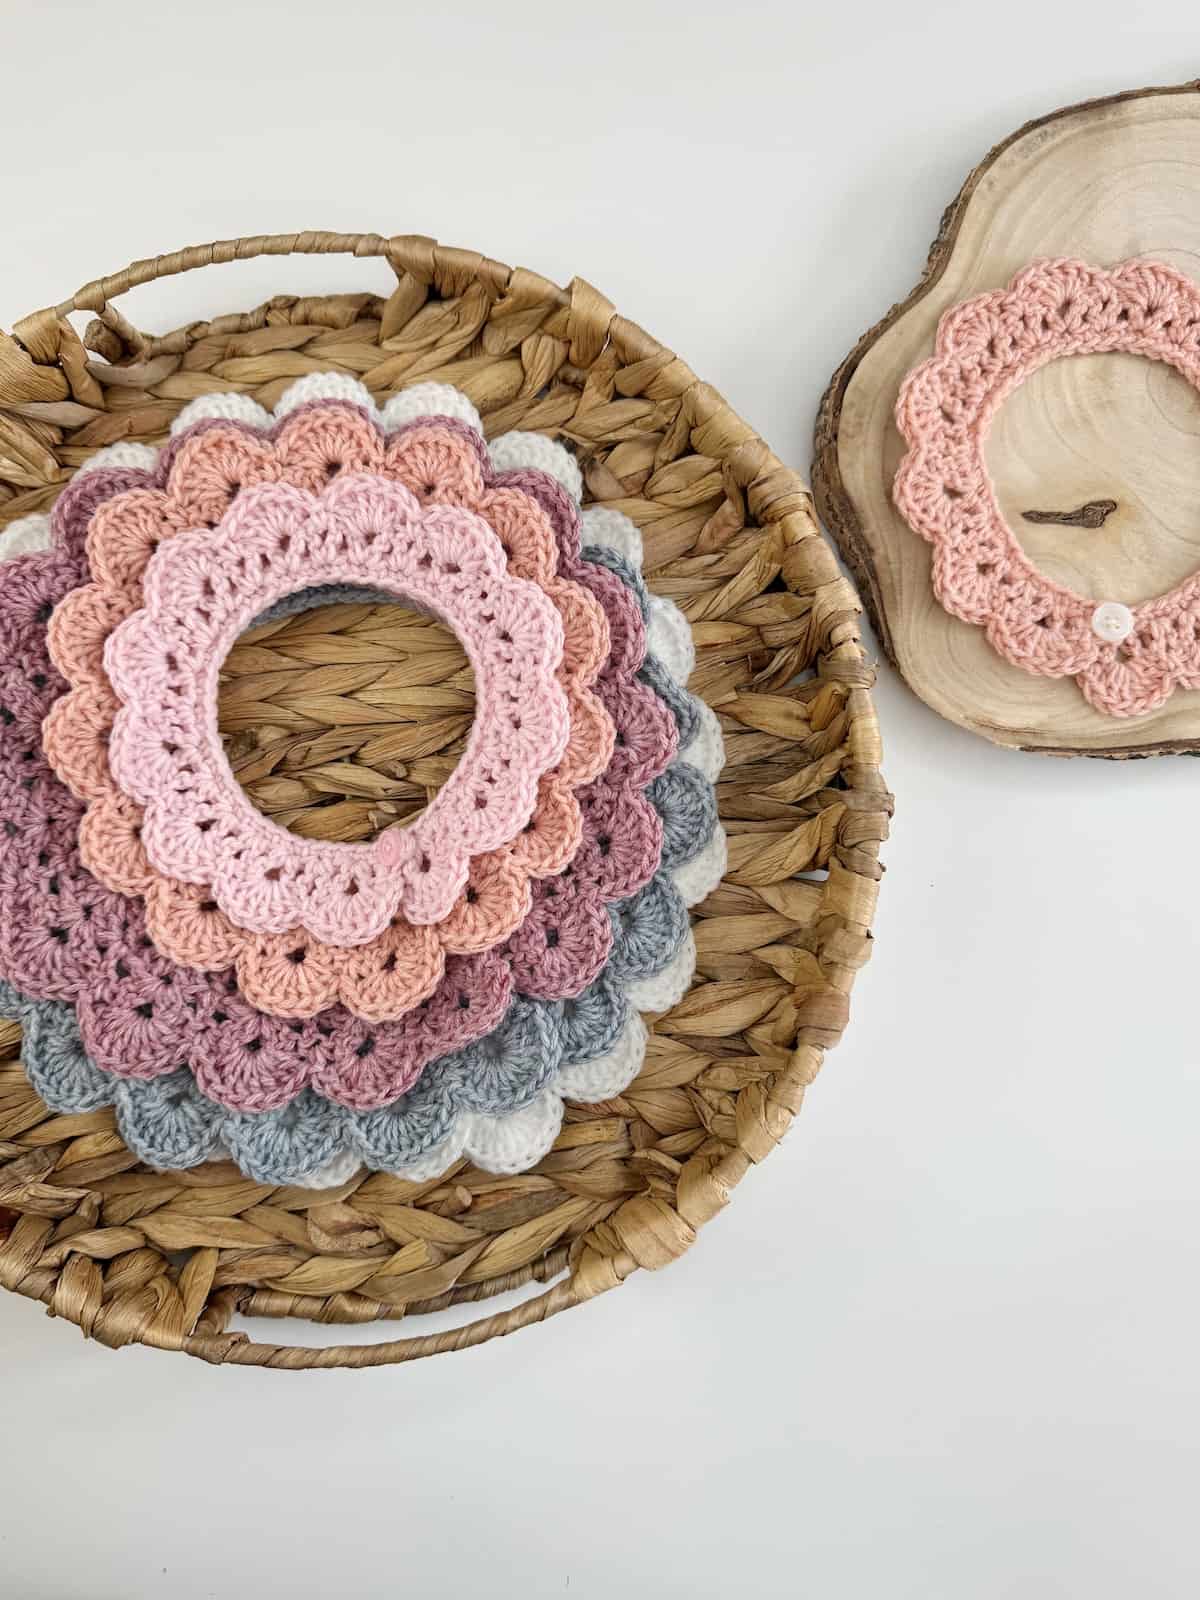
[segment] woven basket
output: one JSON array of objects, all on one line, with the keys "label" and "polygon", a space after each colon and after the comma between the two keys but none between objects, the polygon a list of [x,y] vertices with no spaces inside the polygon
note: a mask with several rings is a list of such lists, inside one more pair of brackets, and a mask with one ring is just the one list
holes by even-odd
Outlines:
[{"label": "woven basket", "polygon": [[[19,1029],[0,1022],[0,1260],[0,1282],[114,1348],[135,1341],[222,1363],[290,1368],[379,1365],[473,1346],[571,1308],[685,1252],[749,1168],[775,1148],[846,1019],[848,990],[867,953],[890,802],[878,770],[879,744],[854,595],[816,526],[806,488],[709,386],[581,279],[562,290],[539,276],[422,238],[308,233],[212,244],[137,263],[0,334],[0,524],[51,505],[72,472],[97,448],[125,438],[159,443],[188,399],[225,387],[270,405],[299,374],[328,369],[358,375],[379,399],[421,378],[458,385],[480,409],[489,435],[529,428],[569,442],[584,468],[588,499],[615,504],[643,529],[648,582],[680,604],[694,625],[699,661],[689,686],[720,713],[729,755],[718,796],[730,846],[728,876],[697,912],[698,969],[690,994],[654,1025],[644,1071],[624,1096],[602,1105],[571,1108],[553,1152],[529,1174],[499,1178],[464,1164],[423,1186],[376,1174],[323,1193],[255,1186],[226,1163],[165,1175],[139,1165],[117,1136],[111,1111],[54,1116],[31,1090],[18,1064]],[[253,648],[230,656],[221,704],[231,756],[255,802],[289,826],[321,837],[362,838],[420,803],[450,767],[469,710],[470,678],[451,672],[452,710],[439,698],[364,713],[359,680],[346,673],[346,634],[363,612],[341,607],[275,627],[270,646],[298,661],[297,673],[257,683]],[[392,295],[278,296],[255,310],[151,337],[139,333],[110,303],[133,286],[202,266],[265,255],[334,252],[386,258],[398,278]],[[229,1329],[234,1314],[356,1323],[442,1311],[532,1284],[549,1285],[512,1308],[443,1332],[382,1343],[316,1348],[261,1344]],[[96,313],[82,343],[65,317],[76,310]]]}]

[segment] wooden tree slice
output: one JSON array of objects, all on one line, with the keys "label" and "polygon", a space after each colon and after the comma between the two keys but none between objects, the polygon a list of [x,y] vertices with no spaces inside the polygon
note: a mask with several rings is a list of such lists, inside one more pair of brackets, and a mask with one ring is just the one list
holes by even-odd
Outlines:
[{"label": "wooden tree slice", "polygon": [[[972,173],[946,212],[923,276],[911,294],[867,333],[833,375],[817,421],[813,481],[819,510],[858,579],[883,648],[913,690],[941,715],[1002,745],[1051,753],[1119,757],[1200,750],[1200,691],[1176,691],[1159,710],[1127,719],[1106,716],[1088,705],[1074,680],[1039,677],[1005,661],[990,647],[984,631],[944,612],[931,590],[931,547],[897,514],[891,484],[905,447],[892,413],[904,375],[932,352],[937,323],[947,307],[1005,285],[1035,257],[1074,256],[1104,267],[1134,256],[1154,257],[1200,279],[1200,82],[1171,88],[1139,90],[1061,110],[1025,126],[993,150]],[[1133,605],[1169,590],[1200,567],[1200,395],[1170,367],[1133,356],[1101,354],[1056,361],[1019,387],[1000,409],[988,440],[987,460],[1003,516],[1031,559],[1047,575],[1087,596]]]}]

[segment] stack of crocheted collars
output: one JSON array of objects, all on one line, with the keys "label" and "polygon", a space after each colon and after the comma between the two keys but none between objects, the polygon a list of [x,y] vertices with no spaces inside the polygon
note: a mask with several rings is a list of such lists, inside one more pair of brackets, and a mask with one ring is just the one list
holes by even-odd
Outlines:
[{"label": "stack of crocheted collars", "polygon": [[[688,989],[695,961],[687,908],[718,883],[725,863],[712,786],[724,758],[715,717],[683,688],[694,659],[689,625],[674,605],[645,591],[638,530],[614,511],[581,508],[580,472],[569,452],[538,435],[509,434],[487,446],[475,410],[458,390],[422,384],[377,407],[361,384],[321,374],[295,384],[270,414],[244,397],[223,393],[188,405],[164,450],[121,444],[90,459],[47,516],[23,519],[0,537],[0,1008],[24,1024],[23,1066],[41,1098],[60,1112],[114,1105],[122,1138],[149,1165],[177,1169],[224,1155],[259,1182],[339,1184],[362,1165],[423,1181],[465,1156],[494,1171],[518,1171],[538,1161],[557,1136],[564,1100],[595,1102],[619,1094],[639,1071],[647,1036],[639,1013],[666,1010]],[[417,820],[361,845],[303,840],[259,814],[236,782],[217,733],[217,680],[228,651],[250,623],[340,598],[400,599],[450,625],[474,670],[477,711],[464,753],[448,781]]]}]

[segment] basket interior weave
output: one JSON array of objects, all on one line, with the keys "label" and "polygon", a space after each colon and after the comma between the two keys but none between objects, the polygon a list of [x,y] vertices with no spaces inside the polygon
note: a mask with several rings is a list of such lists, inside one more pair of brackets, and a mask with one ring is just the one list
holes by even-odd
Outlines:
[{"label": "basket interior weave", "polygon": [[[511,429],[541,430],[576,450],[590,500],[614,504],[642,528],[649,585],[679,603],[694,627],[699,660],[689,686],[719,712],[729,757],[717,794],[730,845],[727,878],[696,911],[697,971],[690,993],[654,1024],[644,1071],[624,1096],[605,1104],[571,1108],[554,1151],[529,1174],[498,1178],[464,1164],[422,1186],[375,1174],[323,1192],[255,1186],[226,1163],[163,1175],[138,1164],[117,1136],[111,1111],[54,1116],[30,1089],[19,1066],[19,1029],[0,1022],[0,1280],[113,1347],[136,1341],[220,1362],[290,1367],[381,1364],[465,1347],[543,1319],[682,1254],[751,1166],[775,1148],[844,1022],[853,975],[866,958],[888,810],[856,597],[819,532],[805,487],[711,388],[580,279],[564,290],[538,276],[420,238],[303,234],[198,247],[132,266],[0,335],[0,524],[50,506],[73,470],[98,448],[124,438],[159,443],[186,401],[221,388],[247,393],[269,407],[298,375],[327,369],[354,374],[380,399],[420,379],[456,384],[477,404],[490,437]],[[380,628],[379,608],[341,606],[291,619],[254,639],[277,656],[235,647],[223,677],[222,717],[232,761],[257,805],[296,831],[323,838],[360,839],[418,808],[449,772],[470,714],[470,684],[452,650],[438,671],[400,640],[385,683],[354,665],[354,636]],[[139,333],[111,303],[124,290],[163,275],[252,255],[339,252],[386,257],[398,279],[391,295],[279,296],[254,310],[153,338]],[[470,1304],[533,1282],[548,1286],[515,1307],[436,1334],[326,1348],[262,1344],[230,1328],[235,1314],[360,1323]],[[65,317],[77,309],[97,314],[81,342]]]}]

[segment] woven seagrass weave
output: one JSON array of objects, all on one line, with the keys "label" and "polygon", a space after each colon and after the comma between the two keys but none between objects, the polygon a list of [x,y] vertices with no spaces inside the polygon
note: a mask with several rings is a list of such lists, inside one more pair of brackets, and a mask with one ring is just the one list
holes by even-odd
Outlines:
[{"label": "woven seagrass weave", "polygon": [[[189,399],[229,388],[270,406],[296,377],[316,370],[352,373],[380,400],[421,379],[456,385],[479,407],[489,437],[514,429],[542,431],[576,451],[590,500],[616,506],[643,530],[647,582],[678,603],[694,626],[698,662],[689,686],[719,713],[729,758],[717,791],[730,851],[726,878],[696,910],[697,974],[689,994],[653,1025],[644,1071],[621,1098],[571,1107],[554,1149],[534,1170],[516,1177],[487,1174],[464,1163],[425,1185],[372,1174],[324,1191],[257,1186],[224,1162],[164,1175],[140,1165],[118,1137],[111,1111],[55,1116],[32,1091],[19,1065],[19,1029],[0,1022],[0,1281],[113,1347],[136,1341],[220,1362],[290,1368],[377,1365],[466,1347],[542,1320],[681,1255],[751,1167],[775,1148],[846,1019],[850,987],[867,955],[889,807],[854,593],[817,528],[807,490],[713,389],[580,279],[568,287],[423,238],[309,233],[213,244],[138,263],[0,334],[0,525],[50,506],[74,470],[98,448],[123,439],[159,443]],[[260,810],[306,837],[356,841],[420,810],[453,768],[472,717],[472,677],[453,635],[390,608],[340,605],[269,624],[244,637],[225,662],[221,723],[233,769]],[[255,310],[153,337],[140,333],[110,302],[135,285],[205,265],[266,255],[338,252],[385,258],[397,276],[392,294],[280,295]],[[358,1323],[446,1310],[531,1284],[547,1286],[513,1308],[437,1334],[326,1349],[262,1344],[231,1328],[235,1314]],[[74,310],[96,313],[81,342],[66,316]]]}]

